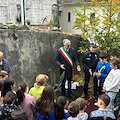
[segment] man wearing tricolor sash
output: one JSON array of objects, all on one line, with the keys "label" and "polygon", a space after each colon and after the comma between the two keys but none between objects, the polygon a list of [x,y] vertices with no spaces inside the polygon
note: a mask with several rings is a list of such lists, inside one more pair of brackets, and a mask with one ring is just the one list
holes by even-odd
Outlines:
[{"label": "man wearing tricolor sash", "polygon": [[74,50],[74,49],[70,47],[71,43],[70,40],[66,39],[64,39],[63,42],[63,47],[59,48],[59,50],[57,52],[56,56],[56,60],[55,60],[57,65],[60,67],[60,76],[63,72],[64,70],[65,72],[64,79],[63,79],[61,87],[62,95],[65,96],[65,83],[67,79],[68,81],[68,95],[72,98],[74,98],[73,94],[72,96],[71,87],[71,83],[73,76],[73,60],[75,61],[77,68],[78,71],[80,71],[80,66]]}]

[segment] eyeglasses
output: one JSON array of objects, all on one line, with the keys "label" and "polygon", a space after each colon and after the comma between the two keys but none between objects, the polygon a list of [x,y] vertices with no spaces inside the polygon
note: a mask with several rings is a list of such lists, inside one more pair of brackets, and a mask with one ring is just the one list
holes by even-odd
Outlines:
[{"label": "eyeglasses", "polygon": [[65,45],[69,47],[71,45]]}]

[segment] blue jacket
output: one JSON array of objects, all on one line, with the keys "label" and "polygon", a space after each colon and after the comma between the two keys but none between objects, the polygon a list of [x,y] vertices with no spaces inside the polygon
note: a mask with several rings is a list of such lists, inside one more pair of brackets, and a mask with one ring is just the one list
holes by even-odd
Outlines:
[{"label": "blue jacket", "polygon": [[101,73],[100,77],[97,77],[97,79],[104,82],[105,80],[105,79],[111,70],[110,64],[108,62],[104,64],[100,62],[99,61],[96,68],[96,72],[94,73]]},{"label": "blue jacket", "polygon": [[[58,66],[59,66],[59,68],[61,64],[64,64],[64,66],[66,70],[61,69],[61,67],[60,70],[60,76],[63,72],[64,71],[65,71],[65,77],[71,78],[72,76],[72,67],[70,65],[61,53],[59,49],[57,52],[55,61]],[[79,64],[79,63],[74,50],[73,48],[70,48],[68,53],[73,61],[75,61],[77,67]]]}]

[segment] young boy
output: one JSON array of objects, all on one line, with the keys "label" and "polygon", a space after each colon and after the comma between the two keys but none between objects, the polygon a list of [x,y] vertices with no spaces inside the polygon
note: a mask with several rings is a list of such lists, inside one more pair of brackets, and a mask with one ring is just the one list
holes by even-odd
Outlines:
[{"label": "young boy", "polygon": [[62,119],[65,120],[79,120],[77,116],[79,113],[79,104],[73,101],[73,102],[70,103],[68,107],[68,111],[70,115],[70,117],[66,119]]},{"label": "young boy", "polygon": [[110,100],[110,97],[108,95],[104,94],[103,94],[99,96],[98,101],[98,105],[99,109],[95,111],[93,111],[91,112],[89,120],[104,120],[108,119],[111,120],[115,120],[115,118],[114,114],[110,112],[106,109],[109,104]]},{"label": "young boy", "polygon": [[86,107],[87,104],[85,103],[87,103],[84,98],[80,98],[76,99],[76,101],[79,105],[79,114],[77,116],[79,120],[87,120],[88,119],[88,115],[85,111],[85,110],[87,106]]},{"label": "young boy", "polygon": [[[103,52],[100,54],[100,63],[99,61],[96,68],[96,72],[92,75],[95,77],[96,76],[98,80],[98,91],[100,95],[102,94],[102,90],[103,84],[105,80],[105,79],[111,70],[110,64],[107,62],[107,54]],[[97,98],[98,97],[94,98],[97,99]]]}]

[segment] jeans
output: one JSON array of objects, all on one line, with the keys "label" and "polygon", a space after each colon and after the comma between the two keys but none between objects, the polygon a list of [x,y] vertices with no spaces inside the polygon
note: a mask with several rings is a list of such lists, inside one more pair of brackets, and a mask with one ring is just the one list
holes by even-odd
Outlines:
[{"label": "jeans", "polygon": [[114,102],[117,92],[111,92],[109,91],[104,94],[107,94],[110,98],[110,102],[108,106],[107,107],[108,111],[112,112],[113,114],[114,112]]}]

